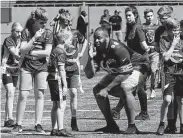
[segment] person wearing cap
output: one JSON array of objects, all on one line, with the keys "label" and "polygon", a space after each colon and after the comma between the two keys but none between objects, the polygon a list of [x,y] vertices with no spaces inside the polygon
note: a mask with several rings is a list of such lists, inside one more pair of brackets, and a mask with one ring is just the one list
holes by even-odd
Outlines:
[{"label": "person wearing cap", "polygon": [[[164,35],[166,35],[166,21],[170,18],[171,18],[173,13],[173,9],[172,7],[168,5],[165,5],[161,7],[160,8],[157,12],[159,20],[161,24],[156,30],[155,33],[155,41],[157,46],[156,46],[159,50],[160,44],[159,46],[160,38]],[[167,127],[166,127],[164,132],[166,133],[170,133],[172,134],[176,132],[177,130],[176,126],[177,114],[177,106],[176,99],[171,102],[170,106],[168,106],[168,112],[167,117],[168,123]],[[164,75],[163,64],[161,54],[159,55],[160,59],[159,63],[158,82],[158,88],[163,88],[164,82]]]},{"label": "person wearing cap", "polygon": [[109,10],[108,9],[104,9],[104,14],[101,16],[99,24],[102,26],[100,27],[103,27],[107,29],[108,31],[109,37],[111,33],[111,25],[109,21],[109,20],[111,16],[109,14]]},{"label": "person wearing cap", "polygon": [[120,15],[119,17],[119,13],[116,9],[114,12],[114,15],[109,18],[109,22],[111,23],[112,27],[112,38],[117,40],[121,42],[123,42],[122,33],[122,29],[121,31],[122,27],[121,29],[122,25],[122,19]]},{"label": "person wearing cap", "polygon": [[183,92],[183,85],[182,87],[183,81],[183,51],[183,40],[180,39],[180,24],[177,20],[172,18],[168,18],[164,23],[165,23],[166,31],[167,34],[162,36],[159,43],[160,47],[160,53],[162,57],[164,69],[165,77],[165,84],[163,88],[163,102],[161,108],[160,123],[157,132],[158,135],[162,135],[164,134],[165,122],[166,116],[168,112],[168,107],[170,106],[171,102],[176,100],[178,108],[179,118],[180,116],[180,133],[183,134],[183,106],[182,102],[183,100],[183,95],[182,90]]},{"label": "person wearing cap", "polygon": [[77,25],[76,29],[84,36],[86,37],[87,28],[88,24],[88,22],[86,18],[87,15],[85,11],[81,11],[81,15],[79,16],[77,21]]},{"label": "person wearing cap", "polygon": [[16,120],[16,124],[11,132],[14,133],[20,133],[23,131],[22,128],[22,124],[23,116],[25,111],[26,103],[28,96],[32,89],[34,88],[35,98],[35,131],[39,133],[45,133],[45,132],[42,127],[41,122],[43,113],[44,105],[44,94],[46,91],[47,87],[47,83],[46,79],[48,74],[47,69],[47,60],[50,55],[52,48],[52,42],[53,38],[52,31],[46,28],[46,24],[48,20],[48,15],[46,10],[42,8],[37,8],[31,15],[31,16],[27,21],[25,28],[22,32],[21,37],[21,44],[20,48],[21,58],[21,64],[19,61],[20,67],[20,87],[19,96],[17,105]]}]

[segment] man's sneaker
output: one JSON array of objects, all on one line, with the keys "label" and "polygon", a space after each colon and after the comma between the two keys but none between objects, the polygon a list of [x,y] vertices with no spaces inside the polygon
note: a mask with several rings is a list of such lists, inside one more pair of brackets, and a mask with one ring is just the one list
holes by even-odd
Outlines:
[{"label": "man's sneaker", "polygon": [[14,127],[15,125],[15,121],[12,119],[8,119],[10,120],[4,121],[4,127]]},{"label": "man's sneaker", "polygon": [[112,111],[111,112],[113,119],[118,120],[120,119],[120,112],[116,111],[116,109],[114,108],[110,110]]},{"label": "man's sneaker", "polygon": [[167,126],[164,131],[165,134],[175,134],[177,130],[177,128],[175,127],[171,127]]},{"label": "man's sneaker", "polygon": [[126,134],[136,134],[140,133],[140,132],[135,125],[136,124],[129,124],[127,130],[123,133]]},{"label": "man's sneaker", "polygon": [[111,126],[108,126],[101,128],[95,130],[95,132],[100,132],[107,133],[111,133],[115,134],[120,133],[119,127],[116,125],[117,126],[113,125],[115,126],[109,125]]},{"label": "man's sneaker", "polygon": [[60,129],[62,130],[58,130],[56,136],[70,137],[73,137],[74,135],[70,133],[65,129]]},{"label": "man's sneaker", "polygon": [[154,99],[156,97],[156,93],[154,89],[151,89],[150,99]]},{"label": "man's sneaker", "polygon": [[146,112],[140,112],[135,118],[135,120],[150,120],[149,114]]},{"label": "man's sneaker", "polygon": [[40,124],[37,124],[35,127],[35,131],[39,133],[45,133],[45,132]]},{"label": "man's sneaker", "polygon": [[54,129],[53,128],[50,134],[52,136],[56,136],[58,130]]},{"label": "man's sneaker", "polygon": [[22,126],[17,124],[16,123],[14,127],[11,131],[11,133],[20,133],[24,130],[22,130]]},{"label": "man's sneaker", "polygon": [[159,125],[159,126],[157,130],[157,135],[163,135],[164,133],[164,125]]}]

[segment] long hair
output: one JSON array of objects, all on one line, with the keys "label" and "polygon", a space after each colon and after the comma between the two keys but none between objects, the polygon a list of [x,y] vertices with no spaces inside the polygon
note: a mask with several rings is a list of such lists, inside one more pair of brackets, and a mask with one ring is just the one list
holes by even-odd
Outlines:
[{"label": "long hair", "polygon": [[125,14],[130,11],[132,12],[135,17],[135,22],[132,24],[127,23],[126,26],[126,33],[125,40],[126,42],[130,34],[131,39],[132,38],[134,38],[136,29],[136,25],[140,25],[141,23],[140,17],[137,9],[135,6],[130,6],[125,9]]}]

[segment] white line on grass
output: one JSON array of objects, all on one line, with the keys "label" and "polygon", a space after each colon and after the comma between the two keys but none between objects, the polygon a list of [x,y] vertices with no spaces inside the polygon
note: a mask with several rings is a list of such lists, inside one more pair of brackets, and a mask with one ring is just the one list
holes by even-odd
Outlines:
[{"label": "white line on grass", "polygon": [[[94,112],[92,111],[97,112],[101,110],[78,110],[76,111],[83,112]],[[25,111],[25,113],[28,112],[32,113],[36,111]],[[51,112],[51,110],[47,111],[42,111],[45,112]],[[1,111],[1,113],[4,113],[6,111]],[[12,111],[15,112],[17,111]]]}]

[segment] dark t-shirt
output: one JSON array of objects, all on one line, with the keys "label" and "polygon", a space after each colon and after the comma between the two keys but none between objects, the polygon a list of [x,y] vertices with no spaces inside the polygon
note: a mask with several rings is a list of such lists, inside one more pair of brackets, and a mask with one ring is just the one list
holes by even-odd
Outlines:
[{"label": "dark t-shirt", "polygon": [[[158,26],[154,24],[150,25],[148,25],[144,23],[143,25],[143,29],[145,33],[146,41],[147,45],[150,46],[156,46],[155,38],[155,34],[156,30],[158,27]],[[155,49],[151,49],[149,53],[151,53],[155,52],[156,48]]]},{"label": "dark t-shirt", "polygon": [[[164,71],[165,73],[169,73],[175,75],[183,75],[183,62],[179,62],[179,63],[176,61],[183,60],[183,40],[181,39],[180,39],[178,44],[175,47],[172,55],[173,59],[171,58],[167,61],[164,61]],[[162,55],[163,53],[168,51],[170,49],[171,43],[170,38],[169,40],[168,36],[162,36],[162,38],[160,40],[160,51]]]},{"label": "dark t-shirt", "polygon": [[[79,69],[77,63],[74,61],[73,63],[72,60],[76,60],[78,58],[79,50],[79,44],[82,44],[84,42],[85,38],[78,30],[73,30],[71,31],[72,39],[72,44],[70,45],[65,44],[64,46],[64,50],[62,50],[63,52],[60,53],[60,58],[59,60],[65,63],[65,68],[67,76],[78,75],[79,73]],[[49,65],[51,66],[47,69],[50,69],[47,71],[51,72],[55,72],[55,66]],[[55,51],[59,48],[56,47],[52,52],[52,56],[56,54],[57,56],[59,53]],[[58,40],[57,39],[56,42],[57,45],[61,43]],[[51,63],[52,61],[55,58],[51,58]],[[51,77],[49,74],[49,77],[54,78],[54,76]],[[62,51],[60,50],[58,50],[60,51]]]},{"label": "dark t-shirt", "polygon": [[11,55],[10,49],[14,47],[14,48],[18,50],[20,45],[20,39],[17,40],[17,41],[11,36],[7,37],[4,41],[4,42],[2,46],[1,57],[2,65],[6,65],[6,73],[11,73],[9,74],[15,75],[19,73],[19,63],[12,54]]},{"label": "dark t-shirt", "polygon": [[111,27],[109,23],[109,18],[112,16],[108,15],[109,16],[102,15],[100,21],[101,26],[107,29],[110,29]]},{"label": "dark t-shirt", "polygon": [[140,42],[146,41],[145,34],[143,30],[143,27],[140,25],[134,25],[126,38],[127,38],[127,46],[129,47],[136,52],[142,54],[142,55],[146,53],[146,51],[141,47]]},{"label": "dark t-shirt", "polygon": [[112,25],[112,30],[115,31],[121,30],[121,26],[122,18],[120,16],[116,16],[114,15],[109,18],[109,22],[113,23],[117,23],[114,25]]},{"label": "dark t-shirt", "polygon": [[[30,59],[30,58],[25,57],[22,64],[22,68],[23,68],[28,71],[33,72],[47,71],[47,64],[46,57],[40,58],[42,59],[34,60]],[[44,50],[46,45],[48,44],[52,44],[53,40],[53,35],[51,31],[47,29],[46,29],[44,33],[43,33],[41,37],[36,40],[33,45],[35,45],[35,47],[31,50]],[[30,32],[26,31],[28,30],[26,29],[22,31],[22,41],[24,41],[29,42],[32,37],[30,33]],[[27,55],[30,56],[31,58],[31,55]]]},{"label": "dark t-shirt", "polygon": [[[128,74],[132,72],[134,67],[137,66],[144,64],[144,65],[149,64],[147,59],[145,59],[142,55],[135,52],[128,47],[122,43],[118,42],[115,40],[111,39],[108,46],[107,51],[108,52],[104,53],[100,51],[96,48],[97,54],[94,58],[94,61],[95,59],[96,63],[99,63],[100,67],[109,73],[114,74]],[[141,71],[142,71],[140,66],[139,68],[134,68]]]}]

